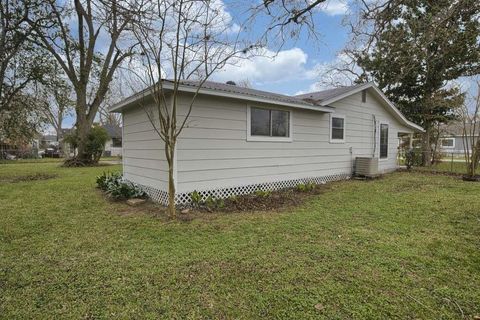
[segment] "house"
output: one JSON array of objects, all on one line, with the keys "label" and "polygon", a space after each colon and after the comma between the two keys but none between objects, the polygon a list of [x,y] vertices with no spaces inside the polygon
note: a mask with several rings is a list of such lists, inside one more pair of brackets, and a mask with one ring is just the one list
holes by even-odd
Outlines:
[{"label": "house", "polygon": [[105,124],[101,126],[107,131],[107,132],[110,138],[109,139],[106,143],[105,145],[104,156],[122,156],[122,129],[120,126],[113,124]]},{"label": "house", "polygon": [[[471,152],[471,145],[470,141],[471,137],[471,132],[474,128],[470,124],[466,124],[467,135],[465,137],[464,130],[464,124],[458,121],[455,121],[445,126],[441,130],[441,137],[439,140],[439,147],[441,152],[445,154],[464,155],[466,142],[468,143],[466,147],[467,151]],[[478,123],[475,131],[477,132],[473,135],[476,142],[480,138],[479,135],[480,128],[478,128]]]},{"label": "house", "polygon": [[[203,196],[225,197],[253,192],[258,189],[278,189],[295,186],[301,182],[312,181],[318,183],[352,177],[356,157],[369,157],[378,159],[378,172],[389,172],[397,169],[398,136],[423,131],[421,127],[407,120],[374,84],[370,83],[295,96],[289,96],[214,82],[205,82],[195,100],[187,126],[179,137],[176,152],[174,172],[177,193],[175,197],[177,205],[190,201],[190,192],[197,191]],[[152,101],[150,90],[146,89],[113,106],[110,112],[121,112],[123,117],[123,172],[126,179],[142,186],[153,199],[162,203],[167,203],[168,167],[165,159],[163,144],[150,123],[145,107]],[[182,81],[179,85],[178,116],[180,120],[186,115],[189,103],[198,87],[198,81]],[[173,90],[173,82],[163,79],[163,87],[166,92]]]}]

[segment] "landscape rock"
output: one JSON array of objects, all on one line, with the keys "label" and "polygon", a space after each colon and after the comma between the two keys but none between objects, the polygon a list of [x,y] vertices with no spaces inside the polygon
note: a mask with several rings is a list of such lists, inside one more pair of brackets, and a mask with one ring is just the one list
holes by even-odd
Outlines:
[{"label": "landscape rock", "polygon": [[142,204],[146,202],[146,200],[145,199],[133,198],[127,200],[127,204],[131,206],[137,206]]}]

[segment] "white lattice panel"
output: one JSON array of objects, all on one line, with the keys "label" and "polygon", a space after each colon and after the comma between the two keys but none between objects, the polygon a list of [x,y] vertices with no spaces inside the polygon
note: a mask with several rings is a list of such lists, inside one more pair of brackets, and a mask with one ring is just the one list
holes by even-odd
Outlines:
[{"label": "white lattice panel", "polygon": [[[202,197],[202,200],[206,200],[210,196],[216,199],[253,193],[258,190],[267,191],[281,190],[295,187],[299,184],[312,182],[316,184],[323,184],[328,182],[349,179],[351,175],[348,173],[341,174],[336,174],[319,177],[313,177],[298,179],[272,182],[242,186],[236,186],[207,190],[197,190]],[[147,186],[140,185],[141,188],[149,195],[151,199],[162,204],[167,205],[168,201],[168,192],[166,191]],[[190,194],[193,190],[190,192],[180,193],[175,195],[175,201],[177,205],[184,205],[190,203],[191,199]]]}]

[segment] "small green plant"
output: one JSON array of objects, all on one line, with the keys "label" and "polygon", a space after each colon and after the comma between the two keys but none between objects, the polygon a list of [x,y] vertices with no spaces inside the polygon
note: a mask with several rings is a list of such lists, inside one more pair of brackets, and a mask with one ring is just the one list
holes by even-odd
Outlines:
[{"label": "small green plant", "polygon": [[195,190],[191,193],[190,194],[190,195],[192,206],[197,207],[199,207],[202,203],[202,197],[199,192]]},{"label": "small green plant", "polygon": [[306,190],[306,185],[303,183],[301,183],[297,185],[296,188],[297,190],[301,192],[305,192]]},{"label": "small green plant", "polygon": [[266,198],[270,196],[271,195],[271,191],[257,190],[255,193],[256,196],[259,197]]},{"label": "small green plant", "polygon": [[205,201],[205,205],[206,205],[208,209],[213,209],[215,208],[215,204],[216,204],[215,200],[212,196],[208,196]]},{"label": "small green plant", "polygon": [[312,181],[309,181],[305,186],[306,186],[306,191],[312,191],[316,188],[316,184]]}]

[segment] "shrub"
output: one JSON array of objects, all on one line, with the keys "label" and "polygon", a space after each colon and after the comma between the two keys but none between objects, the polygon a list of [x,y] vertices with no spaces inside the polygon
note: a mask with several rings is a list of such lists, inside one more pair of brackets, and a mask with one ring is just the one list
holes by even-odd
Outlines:
[{"label": "shrub", "polygon": [[202,203],[202,197],[199,192],[195,190],[191,193],[190,194],[190,195],[192,206],[197,207],[199,207]]},{"label": "shrub", "polygon": [[119,172],[115,173],[105,172],[96,178],[97,187],[104,191],[108,195],[112,198],[116,200],[120,200],[134,198],[146,198],[147,194],[141,189],[136,185],[130,182],[124,181],[122,176]]},{"label": "shrub", "polygon": [[422,155],[422,153],[420,149],[411,149],[406,152],[405,157],[405,164],[407,167],[407,169],[411,169],[414,166],[422,166],[423,162]]}]

